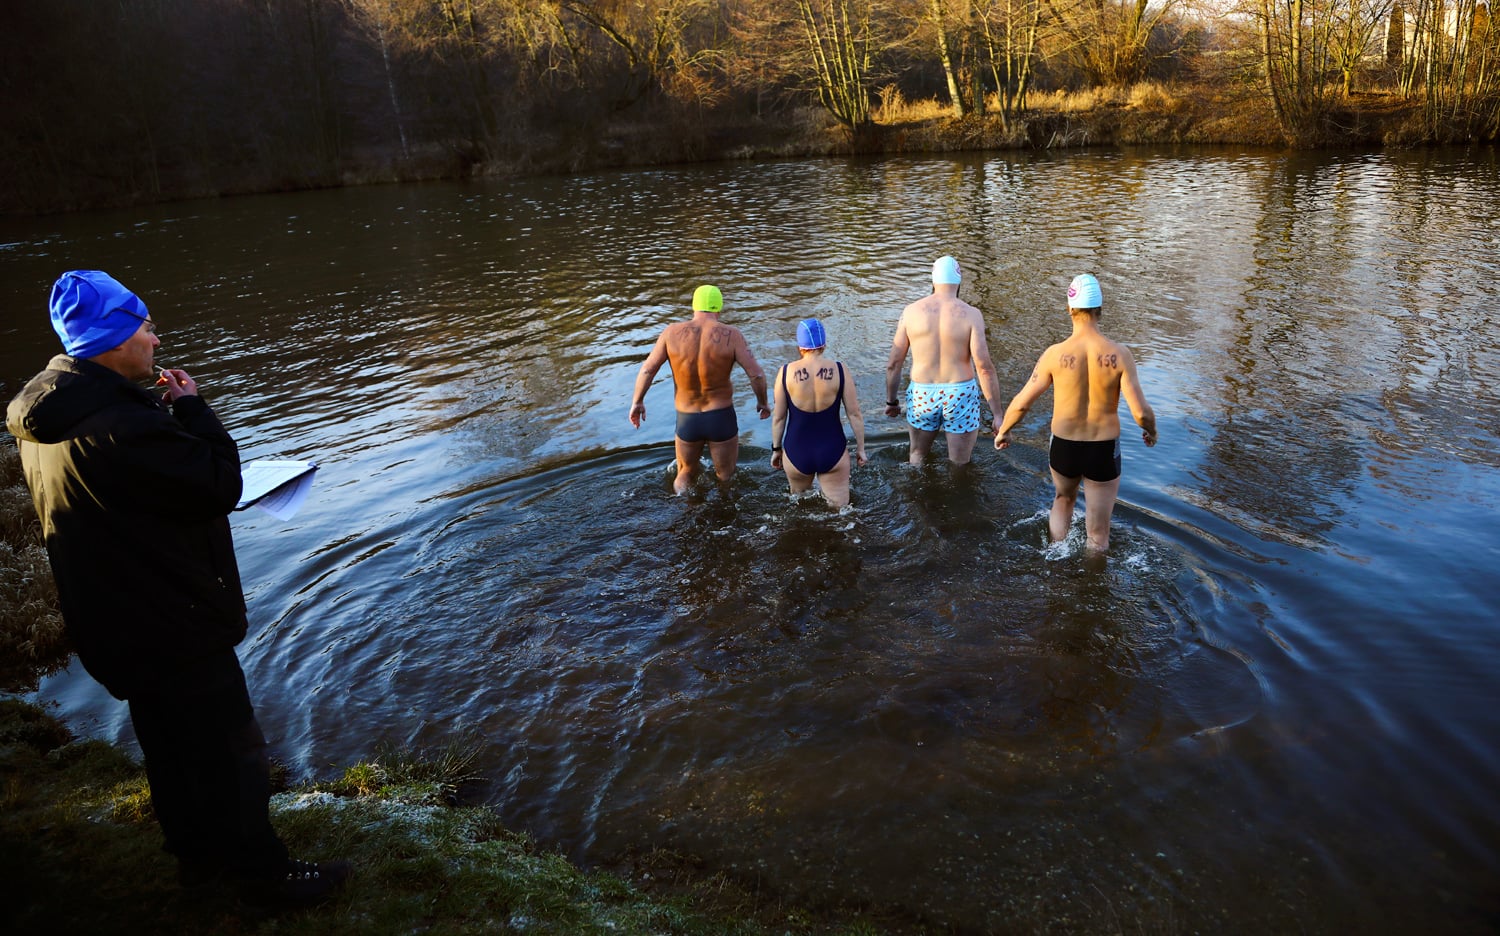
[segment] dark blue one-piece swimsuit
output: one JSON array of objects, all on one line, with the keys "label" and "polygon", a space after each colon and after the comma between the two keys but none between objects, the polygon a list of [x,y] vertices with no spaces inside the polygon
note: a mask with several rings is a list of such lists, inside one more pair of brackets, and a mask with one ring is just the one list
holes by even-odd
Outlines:
[{"label": "dark blue one-piece swimsuit", "polygon": [[800,472],[811,475],[826,473],[834,468],[847,451],[847,443],[840,417],[844,384],[844,373],[840,362],[838,366],[839,386],[837,397],[832,405],[820,411],[810,412],[799,409],[792,400],[786,385],[786,367],[782,372],[783,391],[788,402],[788,418],[783,440],[784,455]]}]

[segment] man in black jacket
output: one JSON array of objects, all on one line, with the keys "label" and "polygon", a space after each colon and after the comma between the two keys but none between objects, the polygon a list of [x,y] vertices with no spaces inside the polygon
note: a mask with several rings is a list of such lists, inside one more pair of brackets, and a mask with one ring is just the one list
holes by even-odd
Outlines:
[{"label": "man in black jacket", "polygon": [[[229,876],[252,902],[275,906],[315,902],[337,888],[350,873],[346,862],[318,864],[291,860],[268,820],[269,763],[235,648],[249,626],[228,518],[242,493],[238,448],[184,370],[154,368],[155,325],[144,303],[116,280],[99,271],[70,271],[56,282],[50,300],[52,322],[67,353],[54,357],[8,406],[7,428],[17,438],[23,469],[42,527],[67,631],[83,667],[115,697],[125,700],[144,757],[156,815],[185,885]],[[165,393],[160,397],[139,384],[153,380]]]}]

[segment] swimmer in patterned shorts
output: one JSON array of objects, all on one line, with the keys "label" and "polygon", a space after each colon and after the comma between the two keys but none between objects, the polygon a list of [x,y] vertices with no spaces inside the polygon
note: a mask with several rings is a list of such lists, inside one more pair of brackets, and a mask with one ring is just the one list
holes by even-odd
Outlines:
[{"label": "swimmer in patterned shorts", "polygon": [[1073,332],[1070,338],[1045,349],[1025,386],[1010,403],[999,427],[995,447],[1002,450],[1011,443],[1010,432],[1050,386],[1055,391],[1049,461],[1056,492],[1048,522],[1052,542],[1063,542],[1069,531],[1080,483],[1086,499],[1085,525],[1089,550],[1102,552],[1108,549],[1111,517],[1118,494],[1121,470],[1119,400],[1123,395],[1148,447],[1157,444],[1156,418],[1141,389],[1133,357],[1129,349],[1105,337],[1098,328],[1103,296],[1096,278],[1088,273],[1077,276],[1068,289],[1068,303]]},{"label": "swimmer in patterned shorts", "polygon": [[998,379],[986,345],[984,320],[979,310],[956,297],[962,276],[957,261],[949,255],[936,260],[933,267],[933,294],[909,305],[901,314],[887,367],[886,416],[895,417],[902,413],[897,395],[907,354],[912,357],[911,382],[905,395],[910,442],[909,462],[920,465],[925,459],[939,431],[945,432],[948,459],[959,466],[970,462],[981,424],[980,392],[994,410],[999,398]]}]

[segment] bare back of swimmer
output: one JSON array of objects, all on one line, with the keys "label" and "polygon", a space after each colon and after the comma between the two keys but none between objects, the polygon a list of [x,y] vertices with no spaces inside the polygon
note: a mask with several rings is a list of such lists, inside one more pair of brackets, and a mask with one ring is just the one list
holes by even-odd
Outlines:
[{"label": "bare back of swimmer", "polygon": [[1049,519],[1049,534],[1055,543],[1067,537],[1079,488],[1082,483],[1086,502],[1085,521],[1089,548],[1100,553],[1108,549],[1110,520],[1118,495],[1121,468],[1119,402],[1123,394],[1148,448],[1157,444],[1155,413],[1146,401],[1130,349],[1104,336],[1098,327],[1103,297],[1095,277],[1082,273],[1069,287],[1069,309],[1073,331],[1070,338],[1046,348],[1024,387],[1009,404],[994,445],[1000,450],[1011,444],[1010,432],[1049,387],[1055,392],[1049,460],[1056,493]]},{"label": "bare back of swimmer", "polygon": [[707,446],[718,480],[727,484],[737,467],[738,427],[733,404],[732,370],[737,363],[745,370],[756,396],[759,419],[770,418],[766,379],[740,329],[721,323],[722,295],[716,287],[704,285],[694,292],[692,319],[666,326],[638,372],[629,419],[637,429],[645,417],[644,397],[663,363],[670,363],[674,386],[674,402],[677,418],[675,434],[677,473],[673,488],[680,494],[689,489],[696,479],[703,450]]}]

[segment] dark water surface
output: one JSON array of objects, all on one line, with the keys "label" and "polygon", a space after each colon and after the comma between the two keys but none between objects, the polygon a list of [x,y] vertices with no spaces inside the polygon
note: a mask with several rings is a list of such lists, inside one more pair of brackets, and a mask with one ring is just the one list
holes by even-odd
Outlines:
[{"label": "dark water surface", "polygon": [[[726,165],[508,182],[391,187],[178,204],[117,213],[0,222],[0,372],[11,392],[56,350],[44,309],[49,283],[67,267],[104,267],[141,292],[161,326],[160,362],[192,371],[241,444],[243,457],[310,457],[321,464],[311,500],[289,523],[253,511],[234,518],[253,624],[242,653],[267,733],[298,772],[327,775],[387,742],[433,746],[461,731],[478,738],[490,797],[510,824],[591,864],[660,850],[793,902],[869,909],[901,926],[983,931],[1486,931],[1500,916],[1500,574],[1500,163],[1489,149],[1333,156],[1172,150]],[[1104,562],[1046,543],[1046,418],[1034,413],[1008,452],[981,447],[971,472],[907,467],[903,424],[879,415],[884,361],[900,307],[927,291],[931,260],[950,251],[965,264],[964,296],[982,308],[1007,399],[1045,345],[1068,334],[1063,291],[1075,272],[1096,271],[1106,292],[1105,331],[1133,346],[1163,440],[1148,451],[1129,430],[1113,550]],[[727,314],[769,369],[793,356],[795,322],[818,314],[866,403],[873,461],[855,475],[850,511],[788,498],[745,381],[738,381],[743,462],[731,492],[671,496],[671,391],[662,373],[638,432],[625,419],[638,362],[701,281],[722,286]],[[75,667],[41,689],[83,731],[128,739],[125,712]]]}]

